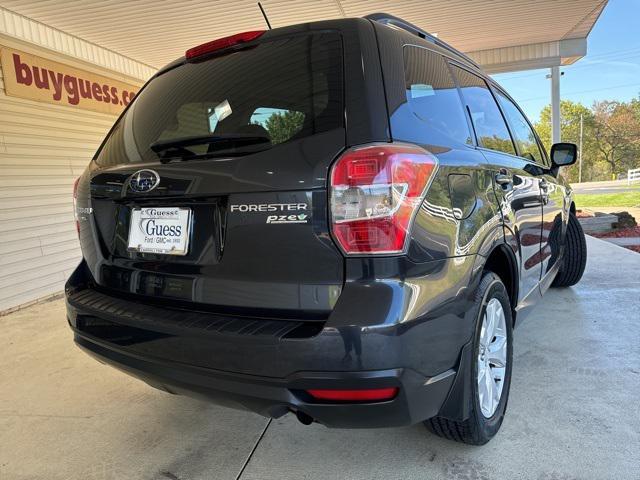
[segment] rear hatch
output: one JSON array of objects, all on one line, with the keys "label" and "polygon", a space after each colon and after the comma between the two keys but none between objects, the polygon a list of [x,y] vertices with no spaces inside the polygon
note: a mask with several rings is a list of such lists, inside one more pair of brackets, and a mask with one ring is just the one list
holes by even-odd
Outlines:
[{"label": "rear hatch", "polygon": [[140,92],[108,136],[88,170],[88,199],[94,220],[82,223],[81,240],[84,255],[97,283],[102,287],[158,302],[267,315],[325,317],[333,307],[343,284],[344,259],[328,235],[327,180],[330,164],[345,147],[342,43],[339,33],[323,31],[262,40],[181,62],[156,77]]}]

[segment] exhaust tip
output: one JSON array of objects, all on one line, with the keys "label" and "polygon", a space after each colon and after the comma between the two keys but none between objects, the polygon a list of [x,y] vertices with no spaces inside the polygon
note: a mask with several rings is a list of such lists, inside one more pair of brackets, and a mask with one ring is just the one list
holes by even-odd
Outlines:
[{"label": "exhaust tip", "polygon": [[315,421],[312,417],[305,413],[299,410],[298,409],[295,413],[296,417],[301,424],[305,425],[309,425],[311,424]]}]

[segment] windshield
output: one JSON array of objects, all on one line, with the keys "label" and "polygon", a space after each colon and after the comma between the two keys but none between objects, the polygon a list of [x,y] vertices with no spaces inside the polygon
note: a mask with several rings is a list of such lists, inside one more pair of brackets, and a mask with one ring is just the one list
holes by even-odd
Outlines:
[{"label": "windshield", "polygon": [[152,81],[143,89],[120,119],[94,160],[102,166],[153,161],[168,161],[250,154],[343,126],[342,51],[340,36],[336,32],[293,36],[278,40],[266,41],[250,48],[197,63],[186,63],[164,73]]}]

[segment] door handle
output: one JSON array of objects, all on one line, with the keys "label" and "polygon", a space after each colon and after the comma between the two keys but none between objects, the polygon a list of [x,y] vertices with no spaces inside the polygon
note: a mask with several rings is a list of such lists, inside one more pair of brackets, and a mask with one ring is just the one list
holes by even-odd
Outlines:
[{"label": "door handle", "polygon": [[496,174],[495,179],[496,183],[504,187],[506,187],[513,184],[513,178],[506,170],[502,169]]},{"label": "door handle", "polygon": [[549,196],[548,192],[549,188],[549,183],[543,178],[544,179],[540,179],[539,184],[542,201],[543,205],[547,205],[549,202]]},{"label": "door handle", "polygon": [[547,192],[549,187],[549,183],[544,179],[541,179],[539,182],[539,186],[542,191]]}]

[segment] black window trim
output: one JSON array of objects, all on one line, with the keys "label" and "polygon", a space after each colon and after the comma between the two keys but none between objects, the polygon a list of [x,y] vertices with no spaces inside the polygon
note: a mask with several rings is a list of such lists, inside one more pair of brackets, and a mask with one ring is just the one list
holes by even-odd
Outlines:
[{"label": "black window trim", "polygon": [[506,127],[512,143],[514,151],[516,155],[498,150],[491,149],[480,145],[471,116],[467,103],[464,99],[460,85],[457,77],[453,71],[452,72],[462,99],[465,111],[473,128],[474,135],[476,136],[476,148],[483,150],[494,152],[510,156],[515,158],[522,159],[524,158],[517,155],[518,151],[510,125],[505,116],[491,87],[490,83],[484,74],[480,74],[470,69],[465,65],[452,59],[449,63],[468,72],[484,81],[487,86],[487,88],[495,102],[502,117]]},{"label": "black window trim", "polygon": [[[518,148],[513,135],[510,125],[496,96],[494,89],[498,90],[514,103],[517,108],[522,114],[534,133],[535,138],[544,160],[550,163],[548,154],[536,131],[517,103],[497,82],[480,70],[472,67],[464,63],[450,55],[425,45],[420,45],[413,43],[403,43],[402,48],[408,46],[420,48],[427,50],[444,58],[450,73],[456,85],[460,99],[471,135],[473,144],[463,144],[468,147],[493,152],[511,157],[519,160],[527,162],[548,171],[551,165],[545,164],[541,164],[518,154]],[[501,151],[491,149],[481,146],[477,138],[477,134],[468,107],[461,90],[458,78],[452,68],[452,65],[460,68],[482,79],[486,83],[489,90],[492,95],[509,133],[516,155]]]},{"label": "black window trim", "polygon": [[402,47],[403,57],[403,65],[406,73],[406,67],[404,64],[404,47],[413,47],[425,50],[439,56],[443,59],[445,64],[457,90],[461,108],[462,108],[464,116],[467,121],[467,125],[472,142],[470,145],[469,143],[456,141],[457,144],[463,145],[468,148],[478,148],[478,144],[475,131],[475,128],[468,117],[467,107],[461,92],[458,81],[449,64],[453,61],[455,61],[453,57],[449,55],[427,46],[410,43],[403,43]]},{"label": "black window trim", "polygon": [[458,79],[452,67],[453,64],[458,65],[458,62],[456,62],[451,58],[445,58],[445,62],[447,66],[449,72],[456,86],[457,91],[458,95],[471,136],[472,140],[472,146],[475,148],[481,148],[480,144],[478,140],[476,129],[471,118],[470,112],[467,104],[462,93]]},{"label": "black window trim", "polygon": [[[462,62],[457,58],[447,52],[443,52],[436,49],[429,45],[420,45],[413,43],[404,43],[402,47],[411,46],[427,50],[443,57],[456,86],[460,100],[467,122],[473,144],[463,144],[470,148],[494,151],[481,146],[478,141],[475,127],[471,118],[469,110],[461,90],[458,79],[451,66],[454,65],[485,80],[485,74],[474,66],[470,66]],[[504,152],[498,152],[508,155],[511,155]]]}]

